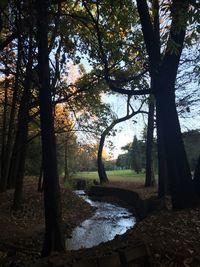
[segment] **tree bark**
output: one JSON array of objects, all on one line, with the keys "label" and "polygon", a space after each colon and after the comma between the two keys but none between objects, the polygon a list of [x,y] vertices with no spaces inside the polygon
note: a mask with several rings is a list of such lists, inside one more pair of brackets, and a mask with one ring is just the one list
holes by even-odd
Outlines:
[{"label": "tree bark", "polygon": [[32,39],[32,35],[30,35],[29,38],[29,43],[28,60],[26,68],[26,74],[24,84],[24,89],[21,101],[19,113],[19,117],[18,128],[16,136],[16,149],[15,153],[17,154],[16,156],[18,160],[18,164],[16,167],[16,173],[13,173],[15,182],[15,188],[13,204],[13,209],[17,210],[21,208],[23,193],[23,182],[24,178],[25,164],[27,145],[28,132],[29,114],[29,107],[31,96],[31,80],[32,70],[33,58]]},{"label": "tree bark", "polygon": [[0,185],[0,192],[2,192],[6,191],[7,184],[7,180],[4,174],[4,167],[6,151],[7,130],[7,118],[8,100],[8,94],[9,80],[7,76],[5,78],[5,84],[4,89],[5,87],[4,100],[3,115],[2,134],[1,154],[1,163],[0,161],[1,167]]},{"label": "tree bark", "polygon": [[43,179],[43,166],[41,162],[39,177],[38,182],[38,192],[43,192],[44,188]]},{"label": "tree bark", "polygon": [[155,185],[155,179],[153,165],[153,141],[154,123],[154,111],[155,107],[154,102],[154,98],[155,97],[151,96],[149,98],[149,103],[148,122],[147,134],[146,147],[146,172],[145,183],[145,187],[149,187]]},{"label": "tree bark", "polygon": [[157,90],[156,99],[157,111],[160,117],[157,127],[161,129],[163,136],[164,147],[166,154],[166,159],[169,183],[172,200],[173,208],[177,209],[181,208],[192,207],[194,206],[197,200],[195,194],[193,186],[191,174],[182,138],[176,107],[175,99],[175,95],[173,91],[170,93],[170,85],[171,81],[168,81],[167,74],[166,76],[161,78],[160,83],[158,80],[157,83],[158,87],[163,89],[161,90]]},{"label": "tree bark", "polygon": [[69,154],[68,147],[68,139],[67,141],[68,136],[63,137],[65,138],[64,145],[64,182],[65,182],[69,179],[69,175],[68,162],[68,152]]},{"label": "tree bark", "polygon": [[14,84],[14,89],[12,100],[11,110],[10,113],[8,131],[8,135],[6,144],[5,149],[5,156],[3,160],[2,173],[3,178],[4,176],[4,185],[7,190],[8,185],[9,171],[11,163],[11,159],[13,146],[13,143],[15,139],[16,132],[15,119],[17,119],[16,113],[17,113],[18,94],[19,90],[19,75],[21,60],[21,48],[22,50],[21,43],[21,39],[22,38],[18,37],[18,41],[17,62],[15,79]]},{"label": "tree bark", "polygon": [[196,193],[200,198],[200,156],[199,156],[196,167],[194,173],[194,177],[193,181]]},{"label": "tree bark", "polygon": [[105,130],[104,132],[101,136],[98,149],[97,163],[98,169],[98,173],[100,181],[101,184],[106,183],[108,183],[109,182],[105,169],[102,159],[102,154],[105,140],[106,134]]},{"label": "tree bark", "polygon": [[163,198],[166,195],[170,194],[168,176],[168,172],[167,168],[166,155],[164,143],[164,140],[161,127],[159,127],[160,123],[159,122],[159,114],[158,112],[156,116],[157,132],[157,141],[158,159],[158,196],[159,198]]},{"label": "tree bark", "polygon": [[49,0],[44,0],[42,1],[38,0],[36,1],[37,21],[37,31],[38,53],[38,73],[40,86],[39,89],[40,113],[41,125],[42,149],[43,174],[44,188],[45,223],[45,236],[42,253],[42,256],[48,256],[53,251],[65,251],[65,246],[64,237],[61,224],[61,214],[60,191],[57,168],[56,147],[54,128],[54,123],[52,106],[49,63],[48,52],[48,16]]}]

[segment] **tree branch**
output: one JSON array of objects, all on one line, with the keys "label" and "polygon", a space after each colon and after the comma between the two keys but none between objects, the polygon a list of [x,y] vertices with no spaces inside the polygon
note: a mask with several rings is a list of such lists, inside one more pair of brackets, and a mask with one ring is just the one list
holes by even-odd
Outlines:
[{"label": "tree branch", "polygon": [[[147,2],[146,0],[137,0],[137,4],[138,12],[139,14],[142,27],[142,30],[146,46],[147,52],[149,56],[150,68],[154,70],[155,71],[157,67],[157,64],[160,58],[159,44],[157,44],[157,39],[155,36],[155,34],[151,20],[148,7]],[[154,27],[157,23],[155,20],[155,24]]]},{"label": "tree branch", "polygon": [[144,95],[152,93],[151,90],[151,89],[135,90],[123,89],[117,86],[112,83],[110,82],[112,81],[107,81],[108,84],[110,88],[113,92],[116,92],[121,94],[125,94],[130,96],[137,95]]},{"label": "tree branch", "polygon": [[[176,78],[176,77],[180,59],[183,48],[184,41],[186,32],[187,20],[187,14],[189,6],[189,1],[187,0],[174,0],[172,4],[171,10],[172,18],[171,27],[166,52],[163,59],[162,70],[164,72],[168,70],[169,79],[171,79],[174,83]],[[172,47],[173,43],[176,46],[173,52]],[[171,66],[169,69],[169,65]]]}]

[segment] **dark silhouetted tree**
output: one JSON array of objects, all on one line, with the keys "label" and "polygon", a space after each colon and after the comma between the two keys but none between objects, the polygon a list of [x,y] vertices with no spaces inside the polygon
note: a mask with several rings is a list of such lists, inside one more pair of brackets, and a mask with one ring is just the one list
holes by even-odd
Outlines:
[{"label": "dark silhouetted tree", "polygon": [[41,126],[42,148],[43,175],[44,187],[44,196],[45,218],[45,236],[42,253],[42,256],[48,256],[53,251],[64,251],[65,249],[64,237],[62,229],[61,216],[60,189],[59,185],[57,169],[56,144],[54,130],[54,124],[51,93],[52,93],[50,82],[49,58],[48,47],[48,31],[49,21],[48,17],[49,5],[49,0],[44,0],[42,1],[38,0],[36,1],[37,21],[37,31],[38,53],[38,62],[39,92],[40,110]]}]

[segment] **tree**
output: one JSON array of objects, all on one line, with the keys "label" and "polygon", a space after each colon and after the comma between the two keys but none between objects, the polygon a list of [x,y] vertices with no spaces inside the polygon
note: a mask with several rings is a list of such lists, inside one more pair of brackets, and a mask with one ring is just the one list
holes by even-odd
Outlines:
[{"label": "tree", "polygon": [[147,51],[149,57],[150,73],[153,85],[152,90],[156,99],[157,121],[157,128],[162,131],[162,136],[160,135],[158,129],[158,139],[163,138],[163,142],[166,155],[167,168],[173,207],[178,208],[193,207],[197,201],[192,182],[190,169],[187,159],[181,134],[180,126],[177,113],[175,101],[175,84],[181,53],[183,48],[188,16],[189,1],[173,1],[170,7],[171,15],[171,26],[168,41],[164,54],[161,58],[160,44],[161,42],[159,28],[160,30],[159,13],[159,3],[157,0],[153,1],[154,18],[153,23],[149,12],[149,8],[146,0],[136,1],[142,27],[142,30]]},{"label": "tree", "polygon": [[131,153],[127,152],[129,153],[121,154],[119,155],[116,161],[116,166],[121,168],[124,169],[130,169],[130,163],[129,154]]},{"label": "tree", "polygon": [[143,140],[138,140],[136,136],[134,136],[134,137],[131,149],[131,168],[137,173],[141,172],[142,170],[145,166],[145,142],[141,141]]},{"label": "tree", "polygon": [[25,164],[27,145],[28,130],[29,116],[29,107],[31,96],[31,78],[32,74],[33,56],[33,52],[32,37],[31,33],[29,37],[28,60],[26,70],[26,75],[24,83],[24,89],[20,105],[18,117],[19,117],[18,122],[18,127],[13,151],[14,155],[14,159],[18,162],[12,162],[15,166],[14,171],[10,175],[16,177],[14,178],[15,184],[15,188],[13,204],[13,208],[16,210],[21,208],[22,198],[22,194],[24,174]]},{"label": "tree", "polygon": [[[98,171],[100,182],[101,183],[106,183],[108,182],[108,178],[106,174],[105,168],[102,159],[102,153],[106,136],[108,135],[110,131],[114,128],[114,126],[121,122],[128,120],[139,113],[142,113],[141,108],[141,107],[136,111],[134,111],[130,103],[130,97],[128,97],[127,102],[127,114],[123,117],[114,119],[111,123],[103,132],[101,135],[100,142],[99,140],[98,154],[97,159]],[[130,110],[131,108],[131,112],[130,114]]]},{"label": "tree", "polygon": [[7,186],[6,167],[5,168],[6,162],[6,146],[7,142],[6,139],[7,127],[8,121],[7,123],[8,109],[8,98],[9,92],[8,94],[9,89],[10,81],[9,77],[6,76],[1,83],[2,89],[4,90],[4,94],[1,100],[3,102],[2,112],[1,139],[1,166],[0,171],[1,169],[0,182],[0,191],[3,192],[6,190]]},{"label": "tree", "polygon": [[57,151],[58,151],[57,155],[58,161],[58,167],[59,175],[63,174],[64,172],[64,181],[67,181],[75,170],[77,169],[77,162],[76,157],[78,157],[78,148],[76,132],[75,126],[75,122],[72,118],[72,114],[70,114],[70,111],[68,105],[63,103],[64,104],[58,104],[55,106],[54,117],[55,118],[54,123],[56,134]]},{"label": "tree", "polygon": [[145,183],[145,187],[147,187],[151,186],[155,184],[155,179],[153,165],[153,142],[154,124],[154,117],[155,107],[154,98],[155,97],[151,96],[149,98],[149,103],[148,122],[147,128],[146,145],[146,160]]},{"label": "tree", "polygon": [[[7,115],[7,128],[6,132],[7,134],[2,143],[4,148],[4,153],[1,154],[2,160],[2,165],[0,183],[1,191],[4,191],[8,188],[14,187],[15,183],[15,179],[19,172],[14,171],[14,175],[10,175],[10,170],[13,166],[13,165],[17,166],[18,165],[17,161],[20,162],[21,166],[23,165],[23,160],[12,161],[13,155],[13,142],[15,138],[16,130],[19,124],[16,119],[16,114],[21,111],[18,108],[21,90],[24,86],[19,86],[19,78],[21,75],[21,79],[27,88],[27,83],[28,79],[24,80],[24,76],[20,72],[23,67],[26,69],[26,62],[22,68],[22,54],[25,55],[25,49],[22,49],[22,38],[21,34],[22,30],[22,24],[21,3],[13,3],[13,8],[16,7],[15,13],[11,21],[7,19],[12,13],[11,3],[6,1],[3,6],[1,10],[3,14],[2,18],[3,22],[2,34],[5,38],[10,30],[16,33],[12,35],[16,38],[17,48],[15,43],[11,43],[14,39],[8,37],[9,42],[5,41],[5,46],[2,54],[1,60],[5,68],[0,70],[5,74],[10,76],[12,80],[11,86],[14,88],[10,89],[14,92],[8,97],[11,98],[10,104],[11,106]],[[30,54],[28,51],[26,56],[30,59]],[[18,147],[23,147],[22,144]],[[6,97],[4,100],[6,104]],[[24,140],[21,139],[23,144]],[[13,27],[12,22],[15,26]],[[28,32],[25,30],[26,34]],[[29,46],[27,43],[27,47]],[[6,141],[4,145],[5,139]],[[28,65],[31,66],[31,64]]]},{"label": "tree", "polygon": [[36,0],[37,20],[37,31],[38,53],[38,75],[40,84],[39,89],[40,112],[41,124],[42,150],[43,173],[44,189],[45,222],[45,237],[43,247],[42,255],[45,256],[49,255],[53,251],[65,251],[65,246],[61,223],[61,215],[60,192],[57,169],[56,146],[54,130],[54,125],[51,94],[49,63],[48,44],[48,24],[49,26],[48,16],[49,2],[45,0],[42,1]]},{"label": "tree", "polygon": [[[0,51],[1,51],[9,45],[17,36],[17,32],[14,25],[13,24],[13,18],[9,17],[9,15],[8,15],[10,11],[11,1],[1,1],[0,6],[0,33],[1,37],[0,44]],[[15,17],[14,18],[15,20]]]},{"label": "tree", "polygon": [[88,143],[82,142],[84,143],[79,143],[78,157],[77,158],[78,164],[77,169],[80,171],[97,171],[97,157],[98,147],[97,143]]}]

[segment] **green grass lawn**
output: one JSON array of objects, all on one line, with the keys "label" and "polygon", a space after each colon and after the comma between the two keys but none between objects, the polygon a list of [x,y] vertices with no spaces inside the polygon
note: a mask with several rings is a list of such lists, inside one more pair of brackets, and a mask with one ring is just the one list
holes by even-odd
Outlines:
[{"label": "green grass lawn", "polygon": [[[111,170],[113,171],[108,171],[106,172],[109,180],[112,181],[119,181],[134,182],[138,181],[143,182],[145,174],[143,173],[136,174],[133,170]],[[94,180],[94,179],[98,181],[99,177],[97,172],[79,172],[75,174],[74,174],[73,178],[77,179],[78,178],[82,178],[88,180]]]}]

